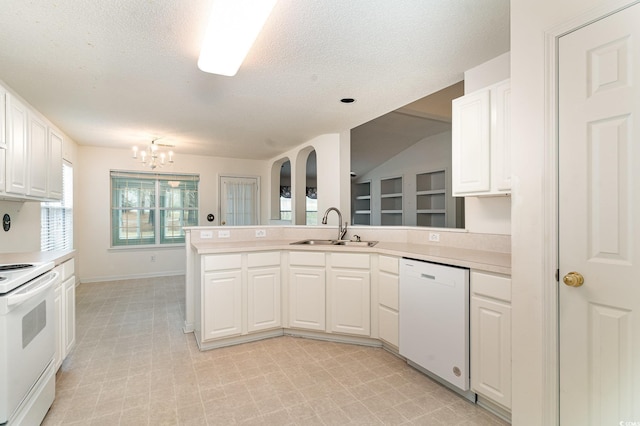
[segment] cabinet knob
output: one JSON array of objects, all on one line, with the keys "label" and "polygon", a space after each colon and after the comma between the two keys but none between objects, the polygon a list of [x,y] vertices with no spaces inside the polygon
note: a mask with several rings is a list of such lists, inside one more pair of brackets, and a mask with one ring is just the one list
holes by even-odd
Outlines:
[{"label": "cabinet knob", "polygon": [[575,272],[570,272],[566,274],[563,278],[563,281],[565,285],[572,287],[579,287],[583,285],[584,283],[584,278],[580,273],[573,271]]}]

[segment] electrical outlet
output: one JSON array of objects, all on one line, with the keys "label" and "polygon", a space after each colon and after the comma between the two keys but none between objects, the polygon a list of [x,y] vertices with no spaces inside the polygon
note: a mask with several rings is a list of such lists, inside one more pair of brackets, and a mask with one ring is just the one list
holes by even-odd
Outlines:
[{"label": "electrical outlet", "polygon": [[212,239],[213,237],[213,231],[209,230],[207,231],[201,231],[200,234],[200,238],[203,239]]},{"label": "electrical outlet", "polygon": [[222,230],[218,231],[218,238],[230,238],[230,231],[228,230]]},{"label": "electrical outlet", "polygon": [[257,229],[259,230],[255,230],[255,237],[262,238],[266,237],[266,230],[262,229]]},{"label": "electrical outlet", "polygon": [[156,255],[154,254],[153,253],[150,257],[150,261],[152,262],[156,262]]},{"label": "electrical outlet", "polygon": [[428,236],[428,240],[431,242],[439,242],[440,240],[440,234],[435,232],[429,232]]}]

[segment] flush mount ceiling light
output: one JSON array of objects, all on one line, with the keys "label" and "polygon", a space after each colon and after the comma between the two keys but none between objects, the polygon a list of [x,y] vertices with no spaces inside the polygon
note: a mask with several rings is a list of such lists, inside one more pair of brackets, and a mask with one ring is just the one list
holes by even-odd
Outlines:
[{"label": "flush mount ceiling light", "polygon": [[235,75],[262,28],[277,0],[214,0],[211,14],[198,62],[199,69],[205,72],[229,76]]},{"label": "flush mount ceiling light", "polygon": [[156,140],[155,138],[147,148],[139,150],[137,146],[132,147],[133,153],[132,157],[137,160],[139,156],[142,164],[154,170],[154,169],[163,167],[168,164],[171,165],[174,163],[174,152],[170,150],[167,152],[162,151],[160,147],[173,147],[173,145],[161,144],[156,144]]}]

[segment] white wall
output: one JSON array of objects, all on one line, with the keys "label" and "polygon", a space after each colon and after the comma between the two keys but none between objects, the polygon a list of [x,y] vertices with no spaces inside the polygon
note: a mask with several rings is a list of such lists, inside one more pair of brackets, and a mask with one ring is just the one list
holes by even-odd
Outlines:
[{"label": "white wall", "polygon": [[630,1],[568,0],[559,2],[552,0],[513,0],[511,4],[511,58],[513,183],[512,196],[512,319],[513,367],[513,425],[548,425],[556,423],[553,416],[556,384],[550,379],[547,368],[554,355],[547,350],[555,344],[548,337],[554,332],[545,328],[551,326],[544,321],[555,309],[545,299],[547,294],[554,291],[555,281],[546,271],[548,248],[557,244],[556,238],[545,225],[554,220],[548,216],[548,203],[553,204],[546,183],[555,167],[544,159],[554,154],[546,152],[548,137],[546,125],[549,121],[547,102],[554,97],[547,79],[553,79],[553,72],[547,68],[550,62],[546,52],[546,36],[560,25],[566,29],[584,23],[584,19],[573,20],[599,6],[606,6],[597,12],[602,14]]},{"label": "white wall", "polygon": [[[509,235],[511,231],[511,197],[465,197],[465,228],[471,232]],[[510,53],[508,52],[467,71],[464,75],[465,93],[470,93],[504,80],[510,78]]]},{"label": "white wall", "polygon": [[[451,130],[425,138],[396,155],[369,172],[358,177],[355,182],[371,181],[371,225],[380,225],[380,179],[402,175],[403,181],[404,225],[411,226],[416,226],[416,201],[415,174],[445,169],[447,178],[446,183],[450,197],[451,191]],[[453,198],[448,198],[447,205],[451,210],[448,215],[448,219],[454,219]]]},{"label": "white wall", "polygon": [[[184,247],[149,249],[138,248],[126,249],[110,249],[110,170],[144,170],[132,158],[129,150],[81,146],[78,150],[78,165],[74,169],[77,184],[75,205],[76,211],[75,232],[78,252],[79,276],[82,282],[98,281],[115,279],[176,274],[185,273]],[[199,224],[204,225],[218,225],[218,175],[232,175],[259,176],[261,181],[261,222],[265,223],[269,213],[266,208],[268,163],[264,161],[188,155],[182,155],[177,151],[174,167],[169,171],[181,173],[196,173],[200,175],[199,194]],[[207,222],[206,217],[208,213],[213,213],[217,219],[211,223]],[[156,261],[151,263],[151,255],[156,255]]]},{"label": "white wall", "polygon": [[10,230],[6,233],[0,226],[0,253],[32,252],[36,252],[40,251],[40,234],[41,230],[40,225],[40,203],[31,201],[27,202],[0,201],[0,220],[5,214],[9,214],[11,218],[11,225]]},{"label": "white wall", "polygon": [[[292,204],[294,224],[304,224],[304,191],[306,180],[306,161],[310,150],[314,149],[316,153],[317,169],[317,189],[318,213],[320,217],[328,207],[339,207],[343,216],[343,221],[349,221],[351,209],[350,200],[350,132],[346,132],[321,135],[290,150],[269,161],[269,170],[283,158],[288,158],[291,162],[291,183],[294,200]],[[279,203],[279,165],[269,175],[270,181],[267,187],[271,189],[271,194],[264,210],[270,211],[275,215],[274,203]],[[336,215],[331,214],[328,219],[328,225],[337,225]],[[271,223],[278,218],[273,217]]]}]

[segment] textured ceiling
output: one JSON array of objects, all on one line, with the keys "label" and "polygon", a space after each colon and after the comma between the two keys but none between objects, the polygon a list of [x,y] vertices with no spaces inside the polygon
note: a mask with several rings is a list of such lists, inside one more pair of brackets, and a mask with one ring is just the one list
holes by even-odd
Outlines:
[{"label": "textured ceiling", "polygon": [[[0,78],[81,145],[128,147],[160,137],[163,142],[176,145],[176,152],[259,159],[270,158],[320,134],[346,131],[461,80],[464,71],[509,50],[509,0],[280,0],[235,78],[202,73],[196,64],[210,8],[210,0],[97,0],[82,2],[75,0],[4,0],[0,20]],[[358,99],[349,106],[338,102],[344,96]]]}]

